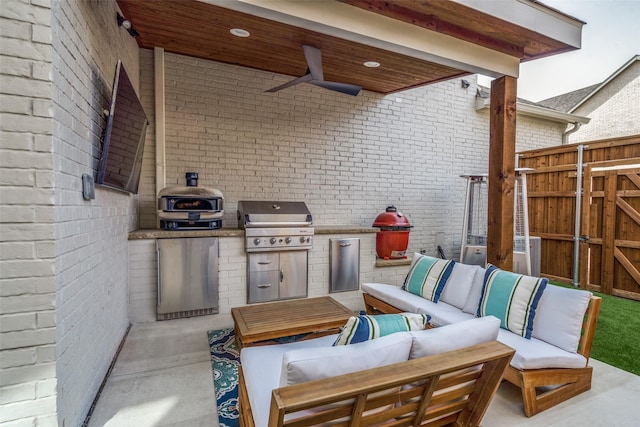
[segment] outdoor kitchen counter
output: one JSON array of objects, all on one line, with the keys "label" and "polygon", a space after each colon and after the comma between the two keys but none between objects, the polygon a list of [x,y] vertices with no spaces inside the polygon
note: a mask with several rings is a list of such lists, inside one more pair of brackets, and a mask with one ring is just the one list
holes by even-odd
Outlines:
[{"label": "outdoor kitchen counter", "polygon": [[[215,230],[179,230],[175,231],[156,229],[140,229],[129,233],[128,240],[134,240],[145,239],[168,238],[201,237],[244,237],[244,229],[236,228],[224,228]],[[350,226],[332,225],[322,225],[318,226],[313,226],[316,235],[323,234],[353,234],[376,233],[380,229],[373,227]]]}]

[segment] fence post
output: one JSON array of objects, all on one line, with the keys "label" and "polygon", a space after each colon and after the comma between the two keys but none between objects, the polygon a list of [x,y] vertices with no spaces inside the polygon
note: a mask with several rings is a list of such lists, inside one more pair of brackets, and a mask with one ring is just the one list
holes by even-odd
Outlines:
[{"label": "fence post", "polygon": [[574,236],[573,276],[573,287],[579,287],[579,260],[581,217],[581,210],[583,183],[582,184],[583,176],[583,153],[585,146],[583,145],[578,145],[577,150],[577,162],[576,166],[577,170],[576,181],[575,221]]}]

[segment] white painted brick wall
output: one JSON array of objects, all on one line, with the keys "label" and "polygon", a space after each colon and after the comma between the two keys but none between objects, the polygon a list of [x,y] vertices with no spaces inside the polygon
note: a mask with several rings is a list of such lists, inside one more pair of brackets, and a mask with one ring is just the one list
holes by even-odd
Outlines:
[{"label": "white painted brick wall", "polygon": [[53,162],[51,154],[51,135],[53,124],[51,116],[51,76],[50,10],[47,1],[38,6],[16,1],[3,1],[0,8],[0,135],[0,237],[0,359],[2,374],[0,378],[0,425],[45,425],[53,419],[55,425],[56,403],[56,365],[50,351],[55,345],[54,227],[53,220],[54,213]]},{"label": "white painted brick wall", "polygon": [[52,146],[54,164],[55,200],[56,312],[57,424],[70,426],[81,425],[122,339],[128,326],[128,232],[137,227],[137,197],[96,186],[96,199],[89,201],[83,200],[81,175],[85,173],[95,176],[102,146],[102,134],[105,124],[103,110],[108,109],[117,59],[121,59],[136,89],[139,83],[139,58],[137,44],[116,22],[117,3],[111,1],[92,1],[59,0],[52,3],[53,65],[53,108],[55,121]]},{"label": "white painted brick wall", "polygon": [[[234,226],[237,201],[244,199],[271,199],[304,200],[314,215],[315,224],[371,225],[376,215],[393,203],[407,215],[413,225],[409,249],[436,254],[435,233],[444,233],[444,251],[453,258],[459,250],[465,183],[460,174],[487,170],[488,156],[488,112],[475,112],[475,78],[468,89],[461,88],[459,79],[387,96],[364,92],[357,97],[346,96],[305,84],[273,94],[264,93],[265,89],[286,81],[288,77],[167,53],[165,59],[167,185],[183,185],[185,172],[198,171],[201,185],[220,189],[225,197],[225,226]],[[562,126],[523,118],[524,123],[532,123],[534,128],[518,133],[518,150],[559,145]],[[155,205],[142,206],[142,227],[155,227]],[[153,69],[146,65],[142,70],[143,76]]]},{"label": "white painted brick wall", "polygon": [[590,117],[591,121],[569,136],[569,142],[574,143],[620,137],[640,134],[640,61],[635,61],[597,93],[576,110],[575,114]]}]

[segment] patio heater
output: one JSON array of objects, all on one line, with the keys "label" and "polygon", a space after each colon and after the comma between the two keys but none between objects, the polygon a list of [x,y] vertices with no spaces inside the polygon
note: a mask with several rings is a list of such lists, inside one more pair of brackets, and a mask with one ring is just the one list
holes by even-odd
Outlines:
[{"label": "patio heater", "polygon": [[[461,175],[467,182],[460,261],[465,264],[486,266],[487,226],[488,194],[487,196],[488,174],[477,174],[475,175]],[[518,273],[536,276],[540,276],[540,237],[530,237],[529,232],[526,174],[535,169],[517,168],[515,172],[514,193],[514,212],[513,271]]]},{"label": "patio heater", "polygon": [[487,223],[488,198],[487,194],[488,178],[488,174],[478,174],[474,175],[460,175],[467,180],[466,189],[466,195],[460,258],[461,262],[465,264],[479,265],[483,267],[486,265]]}]

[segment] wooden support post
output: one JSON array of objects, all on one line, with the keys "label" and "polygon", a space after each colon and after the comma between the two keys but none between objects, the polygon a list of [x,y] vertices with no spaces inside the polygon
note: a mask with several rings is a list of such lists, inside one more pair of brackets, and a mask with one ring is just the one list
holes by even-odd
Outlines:
[{"label": "wooden support post", "polygon": [[512,271],[513,267],[514,202],[515,164],[516,108],[516,97],[517,81],[515,77],[504,76],[493,81],[491,88],[490,121],[490,134],[488,188],[488,219],[487,242],[487,262],[495,265],[505,270]]}]

